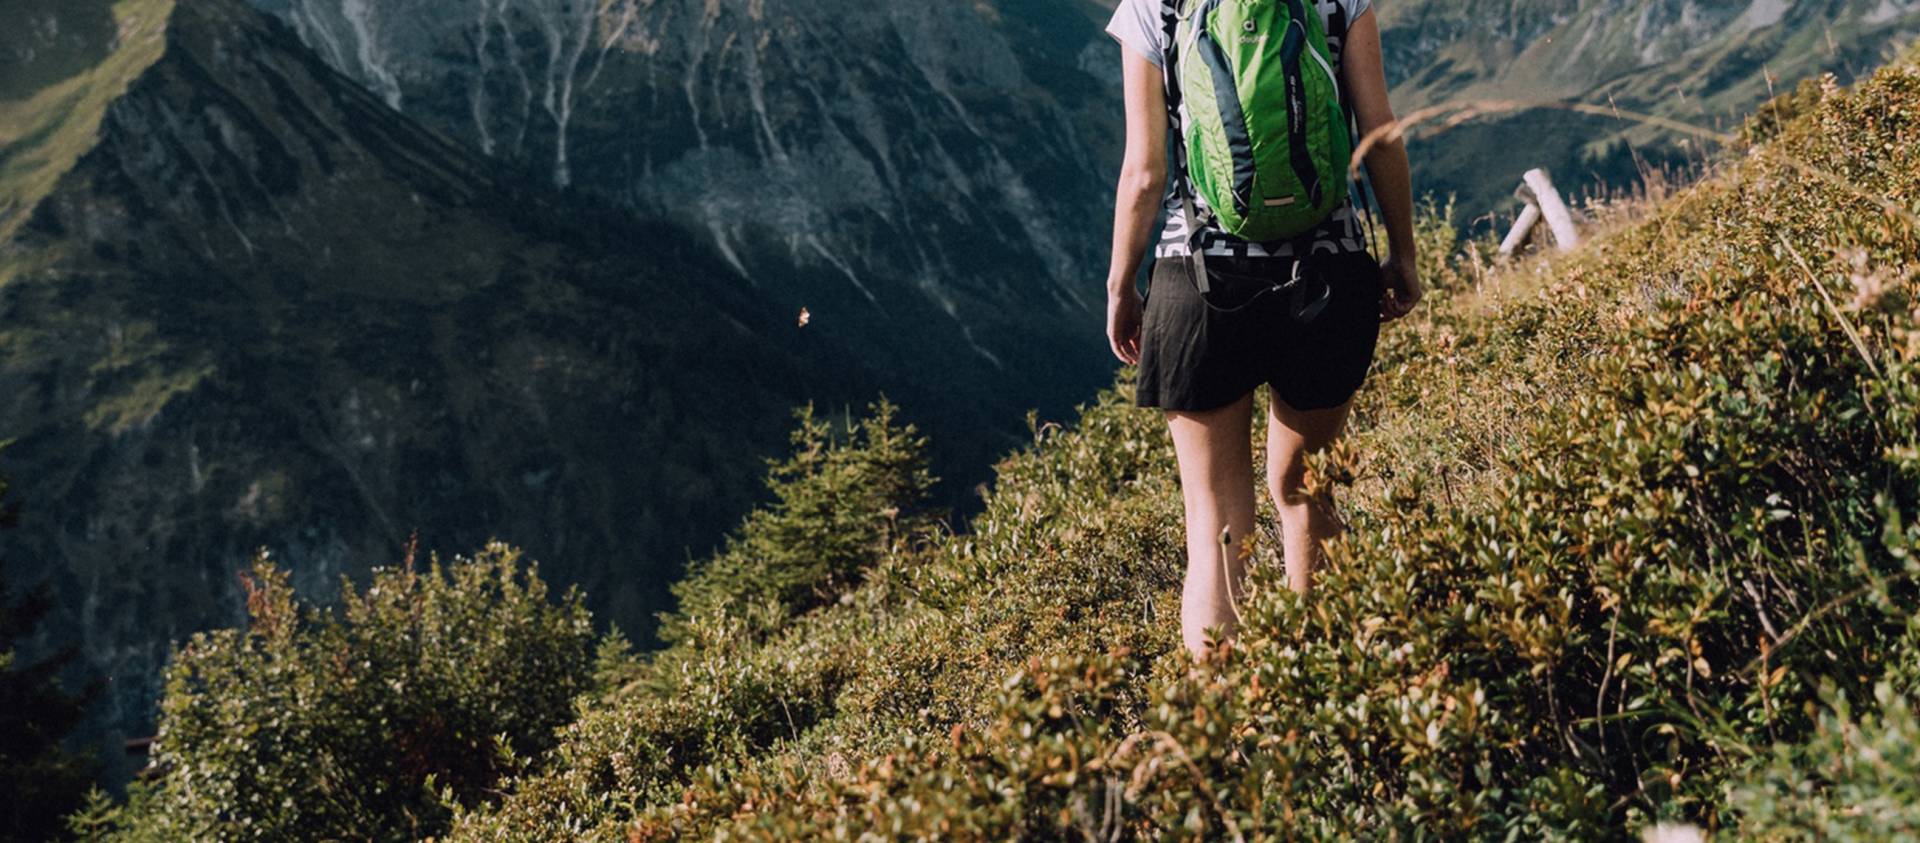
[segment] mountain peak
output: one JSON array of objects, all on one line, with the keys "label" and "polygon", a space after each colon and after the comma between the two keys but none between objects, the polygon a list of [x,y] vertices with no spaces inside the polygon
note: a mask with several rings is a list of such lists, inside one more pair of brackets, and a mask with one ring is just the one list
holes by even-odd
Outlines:
[{"label": "mountain peak", "polygon": [[8,239],[55,184],[97,142],[99,126],[111,105],[165,53],[175,0],[124,0],[109,7],[103,3],[68,4],[57,0],[30,0],[19,13],[22,24],[0,37],[0,120],[0,240]]}]

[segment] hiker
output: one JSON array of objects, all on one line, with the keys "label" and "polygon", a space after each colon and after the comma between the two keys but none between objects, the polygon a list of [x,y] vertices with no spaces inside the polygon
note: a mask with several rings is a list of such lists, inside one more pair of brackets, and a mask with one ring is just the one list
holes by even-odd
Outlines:
[{"label": "hiker", "polygon": [[[1122,43],[1127,139],[1117,196],[1108,294],[1108,334],[1114,355],[1138,368],[1135,403],[1163,410],[1174,441],[1184,499],[1188,563],[1182,602],[1182,640],[1196,656],[1206,652],[1209,628],[1231,635],[1256,523],[1251,434],[1254,389],[1264,383],[1270,391],[1268,490],[1279,513],[1288,586],[1307,592],[1326,540],[1342,529],[1330,500],[1311,497],[1305,487],[1305,458],[1336,440],[1370,366],[1381,324],[1408,314],[1423,296],[1415,265],[1409,166],[1402,141],[1380,138],[1365,151],[1364,164],[1387,230],[1388,258],[1376,264],[1356,212],[1347,172],[1355,140],[1392,121],[1372,0],[1122,0],[1106,30]],[[1154,227],[1164,210],[1147,291],[1143,299],[1134,282]]]}]

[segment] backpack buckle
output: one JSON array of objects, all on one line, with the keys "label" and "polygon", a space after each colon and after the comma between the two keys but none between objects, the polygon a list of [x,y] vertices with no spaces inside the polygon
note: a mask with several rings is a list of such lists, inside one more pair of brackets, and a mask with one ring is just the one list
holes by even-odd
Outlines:
[{"label": "backpack buckle", "polygon": [[[1306,269],[1307,255],[1295,256],[1290,279],[1285,286],[1291,289],[1289,312],[1294,321],[1302,324],[1311,323],[1325,311],[1331,300],[1332,288],[1323,275]],[[1309,299],[1309,289],[1313,291]]]}]

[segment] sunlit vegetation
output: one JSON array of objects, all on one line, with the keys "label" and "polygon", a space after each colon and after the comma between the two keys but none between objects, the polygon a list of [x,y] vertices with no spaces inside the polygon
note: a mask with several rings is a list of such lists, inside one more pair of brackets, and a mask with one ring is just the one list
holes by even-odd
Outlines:
[{"label": "sunlit vegetation", "polygon": [[[1386,838],[1616,839],[1658,822],[1688,823],[1742,839],[1876,839],[1920,833],[1913,709],[1919,702],[1920,341],[1914,255],[1920,254],[1920,73],[1909,60],[1848,89],[1811,82],[1774,105],[1701,183],[1627,214],[1581,253],[1496,266],[1441,223],[1423,226],[1435,296],[1416,319],[1391,331],[1348,443],[1316,461],[1313,482],[1336,493],[1350,527],[1309,599],[1282,589],[1270,538],[1262,543],[1239,638],[1198,664],[1174,640],[1181,544],[1179,490],[1162,421],[1129,405],[1125,375],[1066,428],[1035,423],[1030,446],[1002,461],[981,514],[956,531],[925,510],[920,437],[883,406],[852,427],[801,418],[791,455],[768,473],[775,499],[681,587],[667,650],[636,657],[612,637],[586,674],[576,603],[548,609],[532,582],[492,597],[462,568],[416,600],[413,573],[395,572],[336,619],[270,608],[248,630],[195,640],[172,667],[159,757],[170,764],[118,822],[129,840],[157,829],[232,839],[267,837],[285,809],[367,791],[421,796],[381,803],[381,825],[327,826],[322,835],[494,840],[1180,838]],[[339,718],[411,703],[417,688],[353,666],[417,626],[433,592],[481,617],[512,613],[458,677],[427,686],[429,698],[475,707],[463,694],[541,695],[525,717],[485,719],[408,772],[393,740],[341,744],[362,776],[285,775],[261,746],[316,734],[298,696],[257,707],[262,693],[334,670],[366,680]],[[252,804],[208,784],[274,781],[272,799]],[[535,671],[499,654],[555,647]],[[262,606],[292,605],[265,571]],[[434,665],[470,645],[435,636]],[[579,690],[563,714],[549,691]]]}]

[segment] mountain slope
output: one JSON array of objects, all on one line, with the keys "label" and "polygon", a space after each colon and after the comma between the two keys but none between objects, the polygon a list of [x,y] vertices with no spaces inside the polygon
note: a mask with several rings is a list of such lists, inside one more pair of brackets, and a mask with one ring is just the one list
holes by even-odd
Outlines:
[{"label": "mountain slope", "polygon": [[[1000,466],[997,487],[971,532],[883,556],[860,587],[769,637],[741,621],[750,600],[691,621],[703,634],[630,669],[634,680],[586,703],[581,719],[499,807],[469,812],[455,840],[855,839],[859,838],[1612,839],[1637,835],[1656,820],[1688,820],[1764,839],[1796,839],[1792,822],[1749,811],[1766,797],[1727,795],[1742,780],[1785,789],[1778,802],[1834,822],[1911,818],[1911,757],[1817,754],[1821,772],[1798,778],[1764,756],[1852,721],[1848,705],[1920,699],[1920,616],[1913,613],[1920,542],[1920,165],[1920,75],[1911,56],[1851,91],[1811,84],[1750,124],[1758,143],[1723,161],[1711,178],[1568,258],[1491,272],[1434,250],[1435,298],[1389,334],[1348,445],[1314,463],[1315,486],[1338,488],[1348,529],[1311,599],[1284,591],[1271,535],[1261,535],[1238,644],[1201,666],[1178,654],[1181,494],[1163,421],[1128,406],[1125,382]],[[1811,778],[1844,775],[1846,795],[1889,798],[1845,812]]]},{"label": "mountain slope", "polygon": [[644,637],[687,553],[703,551],[757,495],[761,456],[783,443],[789,408],[812,398],[832,406],[869,399],[880,382],[866,362],[828,336],[796,328],[791,312],[762,298],[721,258],[690,242],[681,229],[499,178],[494,165],[401,116],[324,65],[284,26],[236,1],[126,0],[113,6],[109,43],[75,74],[1,106],[0,206],[8,207],[0,279],[0,436],[19,440],[6,458],[29,510],[5,553],[15,583],[52,578],[62,609],[40,634],[47,646],[78,641],[93,670],[112,679],[103,721],[120,729],[146,728],[170,641],[241,617],[237,571],[257,547],[270,547],[310,594],[330,594],[340,577],[395,560],[415,530],[426,547],[465,547],[498,535],[546,556],[550,577],[589,588],[601,615]]},{"label": "mountain slope", "polygon": [[[1522,0],[1496,12],[1451,0],[1402,0],[1379,3],[1384,51],[1396,105],[1403,114],[1442,103],[1497,99],[1528,103],[1567,100],[1678,120],[1711,131],[1725,131],[1774,93],[1829,72],[1845,83],[1886,61],[1895,47],[1920,35],[1920,3],[1904,0]],[[1621,118],[1522,108],[1445,133],[1418,138],[1412,147],[1420,185],[1441,195],[1456,193],[1469,217],[1512,204],[1507,198],[1528,167],[1549,167],[1569,186],[1592,182],[1631,187],[1645,167],[1699,164],[1712,144]]]},{"label": "mountain slope", "polygon": [[694,229],[767,295],[810,310],[888,368],[934,373],[971,392],[980,409],[965,423],[1004,428],[1034,406],[1053,416],[1101,385],[1109,369],[1100,338],[1099,271],[1119,112],[1104,79],[1111,68],[1081,69],[1102,44],[1090,6],[1071,0],[1023,0],[970,4],[870,4],[854,2],[489,0],[478,4],[417,0],[373,4],[344,0],[256,0],[291,23],[320,54],[404,111],[494,157],[520,164],[540,178],[592,192]]},{"label": "mountain slope", "polygon": [[[473,6],[436,0],[370,4],[346,0],[254,0],[286,18],[328,59],[408,112],[493,155],[524,162],[539,173],[693,222],[766,285],[814,293],[856,281],[886,304],[931,296],[1003,362],[1020,353],[979,334],[1003,315],[969,293],[1062,308],[1103,256],[1106,221],[1098,217],[1119,152],[1118,48],[1098,30],[1115,1],[1009,0],[974,4],[888,5],[878,14],[841,4],[766,0],[570,3],[559,0],[492,0]],[[1527,0],[1492,10],[1454,0],[1391,0],[1377,4],[1395,100],[1403,114],[1437,103],[1473,99],[1578,100],[1724,128],[1778,89],[1830,71],[1845,79],[1884,60],[1888,47],[1920,34],[1920,7],[1907,0]],[[1520,174],[1531,166],[1551,167],[1569,187],[1630,184],[1645,166],[1701,160],[1702,149],[1614,118],[1527,110],[1415,142],[1418,189],[1459,197],[1466,218],[1509,207]],[[1037,283],[1000,290],[1009,269]],[[983,262],[981,244],[991,244],[1005,263]]]},{"label": "mountain slope", "polygon": [[1583,98],[1606,93],[1655,107],[1672,116],[1735,121],[1755,99],[1766,96],[1767,74],[1778,80],[1799,80],[1830,70],[1849,78],[1880,65],[1887,45],[1920,31],[1920,5],[1906,0],[1835,2],[1826,0],[1740,0],[1736,2],[1703,2],[1699,0],[1609,0],[1581,3],[1547,0],[1512,4],[1497,21],[1484,12],[1445,0],[1408,0],[1379,6],[1396,93],[1409,108],[1460,98]]},{"label": "mountain slope", "polygon": [[8,237],[93,142],[107,106],[165,51],[164,24],[171,3],[130,0],[114,4],[92,3],[73,6],[56,2],[20,3],[19,24],[0,36],[0,56],[8,73],[0,78],[0,239]]}]

